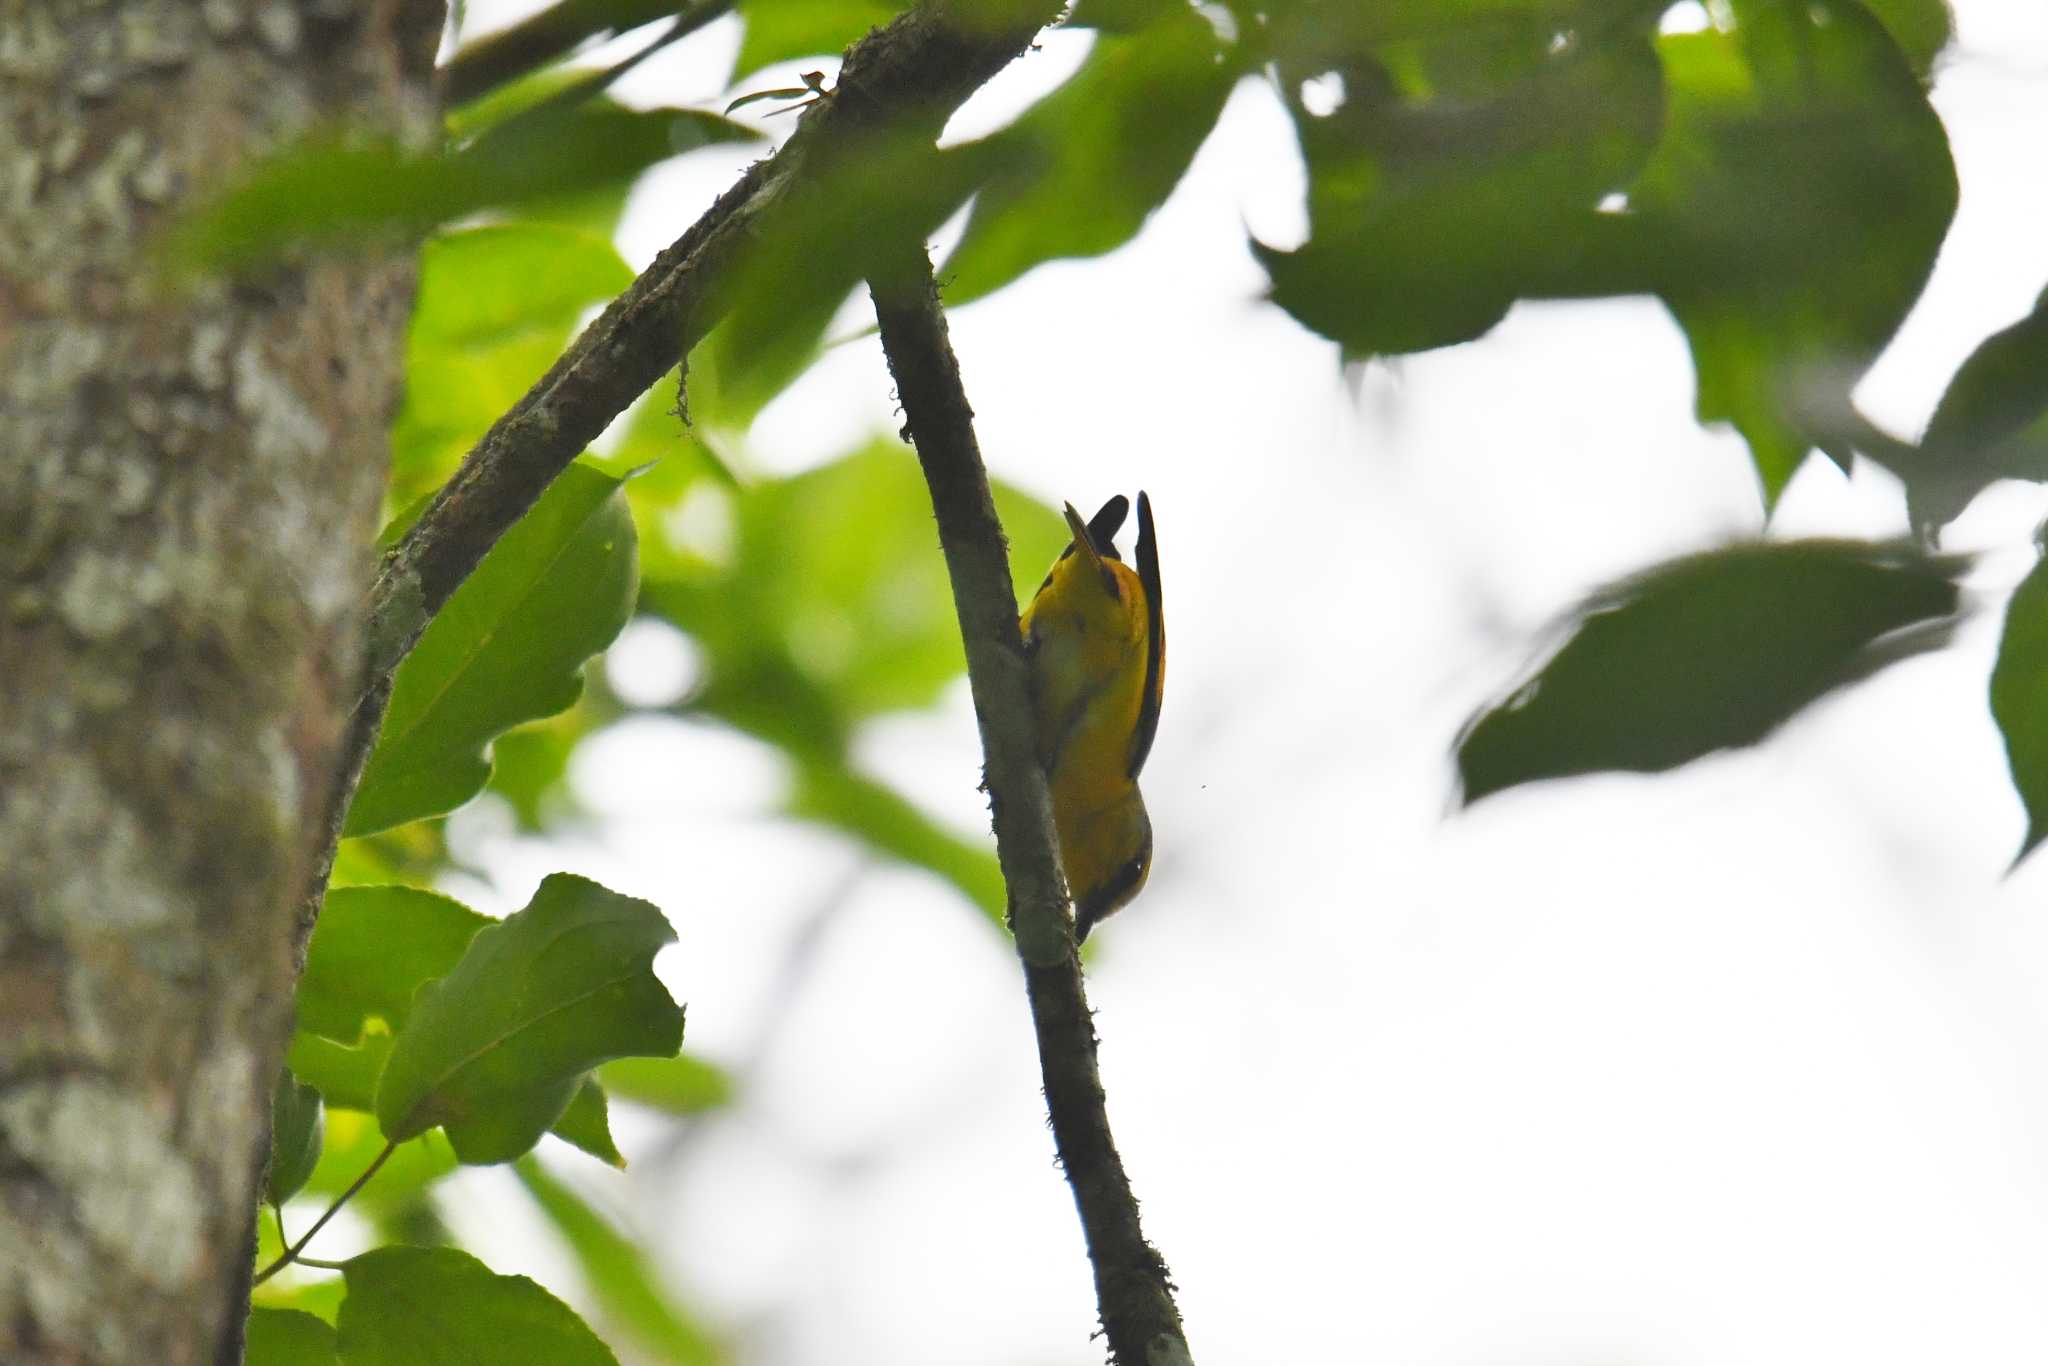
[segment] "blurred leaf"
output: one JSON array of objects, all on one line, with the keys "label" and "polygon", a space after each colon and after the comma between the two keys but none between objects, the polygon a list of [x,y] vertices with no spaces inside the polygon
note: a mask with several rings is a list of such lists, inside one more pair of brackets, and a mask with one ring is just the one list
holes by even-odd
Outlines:
[{"label": "blurred leaf", "polygon": [[1861,4],[1883,25],[1917,77],[1924,83],[1930,80],[1934,60],[1953,38],[1953,18],[1946,0],[1860,0]]},{"label": "blurred leaf", "polygon": [[569,764],[578,745],[599,727],[588,706],[591,689],[569,710],[500,735],[492,744],[493,770],[487,789],[503,797],[512,808],[520,829],[531,833],[543,832],[557,819],[581,810],[566,782]]},{"label": "blurred leaf", "polygon": [[496,1275],[469,1254],[447,1248],[382,1247],[354,1258],[345,1265],[348,1293],[338,1315],[340,1353],[348,1366],[473,1366],[485,1361],[497,1366],[617,1366],[615,1357],[569,1308],[526,1277]]},{"label": "blurred leaf", "polygon": [[1139,33],[1155,24],[1173,24],[1191,13],[1188,0],[1075,0],[1062,27],[1073,29],[1094,29],[1104,34],[1127,35]]},{"label": "blurred leaf", "polygon": [[382,731],[349,811],[345,833],[359,835],[457,807],[481,790],[491,770],[484,749],[492,737],[524,721],[563,710],[577,700],[583,662],[610,642],[630,615],[636,588],[633,523],[618,492],[619,481],[577,463],[565,469],[528,513],[505,534],[437,615],[399,669]]},{"label": "blurred leaf", "polygon": [[729,305],[723,320],[689,355],[687,407],[692,420],[725,431],[740,430],[817,357],[830,322],[853,291],[865,281],[877,254],[928,237],[967,199],[983,169],[981,157],[969,147],[939,151],[911,132],[886,129],[871,134],[860,145],[839,147],[804,192],[804,210],[766,215],[750,248],[722,284]]},{"label": "blurred leaf", "polygon": [[633,276],[610,239],[567,226],[523,222],[444,233],[428,240],[421,251],[419,291],[408,340],[406,397],[393,431],[392,501],[404,505],[439,487],[491,425],[513,407],[558,358],[583,311],[624,291]]},{"label": "blurred leaf", "polygon": [[313,1087],[302,1083],[287,1069],[280,1069],[272,1103],[271,1154],[264,1195],[265,1202],[280,1205],[304,1186],[316,1166],[322,1146],[321,1094]]},{"label": "blurred leaf", "polygon": [[[729,564],[647,579],[642,596],[642,610],[667,618],[699,642],[707,654],[706,679],[691,705],[799,754],[837,761],[854,723],[879,711],[927,705],[965,668],[951,592],[932,524],[929,497],[914,457],[895,441],[882,441],[802,475],[759,483],[737,500],[737,543]],[[1065,525],[1050,508],[1000,486],[995,495],[1024,592],[1033,586],[1065,542]]]},{"label": "blurred leaf", "polygon": [[561,337],[584,309],[619,293],[632,283],[632,273],[609,240],[563,226],[523,222],[479,227],[436,236],[423,246],[420,284],[411,325],[414,344],[461,347],[500,341],[512,333],[537,329]]},{"label": "blurred leaf", "polygon": [[[1309,173],[1311,237],[1291,252],[1253,243],[1272,280],[1272,299],[1307,326],[1358,356],[1420,350],[1474,339],[1496,324],[1518,296],[1588,290],[1587,271],[1610,271],[1591,241],[1602,199],[1624,188],[1655,147],[1665,110],[1662,76],[1646,22],[1608,22],[1574,31],[1561,47],[1549,24],[1453,25],[1393,49],[1362,46],[1368,37],[1344,26],[1297,28],[1280,76]],[[1311,104],[1303,89],[1310,79],[1341,80],[1341,101],[1331,108]]]},{"label": "blurred leaf", "polygon": [[624,1168],[627,1164],[615,1144],[609,1128],[606,1092],[593,1076],[585,1074],[567,1108],[552,1126],[552,1132],[570,1144],[615,1168]]},{"label": "blurred leaf", "polygon": [[806,57],[837,57],[871,28],[886,24],[908,5],[882,0],[743,0],[739,8],[746,28],[729,84],[735,83],[767,65]]},{"label": "blurred leaf", "polygon": [[561,0],[509,27],[463,43],[443,66],[443,100],[450,105],[474,107],[502,99],[509,84],[593,40],[611,37],[686,9],[722,10],[728,6],[678,0]]},{"label": "blurred leaf", "polygon": [[313,1314],[297,1310],[257,1307],[251,1309],[247,1322],[244,1360],[247,1366],[339,1366],[336,1330]]},{"label": "blurred leaf", "polygon": [[450,153],[410,151],[379,137],[334,135],[309,140],[262,162],[229,191],[180,224],[167,243],[173,265],[196,272],[248,271],[270,265],[301,247],[349,248],[414,239],[436,226],[488,208],[504,208],[593,190],[625,181],[659,160],[717,143],[757,140],[758,132],[713,114],[691,109],[632,109],[595,99],[563,110],[509,123]]},{"label": "blurred leaf", "polygon": [[1218,117],[1242,70],[1220,44],[1211,26],[1183,4],[1174,18],[1159,20],[1135,36],[1102,35],[1078,73],[1004,130],[978,145],[993,173],[978,194],[962,239],[940,272],[947,302],[956,305],[990,293],[1051,258],[1099,256],[1129,241],[1178,184]]},{"label": "blurred leaf", "polygon": [[1990,709],[2004,739],[2011,775],[2028,815],[2028,829],[2018,858],[2025,858],[2048,833],[2048,560],[2037,564],[2015,591],[2008,607],[1998,653],[1990,683]]},{"label": "blurred leaf", "polygon": [[2048,291],[2042,292],[2028,316],[1984,341],[1959,368],[1935,411],[1921,444],[1922,463],[1905,470],[1911,519],[1917,529],[1937,528],[1960,514],[1979,490],[2000,479],[2048,480]]},{"label": "blurred leaf", "polygon": [[680,1045],[683,1014],[649,970],[654,953],[676,936],[657,908],[572,875],[548,876],[527,907],[476,935],[453,972],[422,989],[386,1063],[377,1098],[378,1122],[388,1136],[404,1140],[440,1124],[464,1163],[499,1163],[525,1152],[566,1110],[585,1073],[602,1061],[628,1055],[672,1056]]},{"label": "blurred leaf", "polygon": [[731,1078],[722,1068],[686,1054],[671,1058],[633,1057],[616,1059],[601,1065],[595,1074],[612,1097],[675,1115],[692,1115],[723,1107],[730,1102],[734,1090]]},{"label": "blurred leaf", "polygon": [[1458,743],[1457,756],[1467,804],[1519,783],[1603,770],[1664,771],[1719,749],[1755,743],[1808,703],[1895,660],[1940,644],[1957,608],[1960,558],[1932,559],[1903,546],[1809,540],[1747,544],[1679,559],[1596,595],[1580,610],[1569,639],[1526,685],[1474,719]]},{"label": "blurred leaf", "polygon": [[708,1366],[726,1358],[708,1331],[674,1299],[643,1246],[583,1200],[573,1189],[553,1177],[530,1155],[519,1160],[513,1169],[526,1189],[576,1259],[587,1287],[606,1320],[626,1330],[652,1358],[673,1366]]},{"label": "blurred leaf", "polygon": [[801,770],[790,804],[791,813],[849,834],[879,853],[928,870],[949,882],[1000,926],[1005,921],[1007,889],[995,856],[986,841],[971,841],[940,825],[887,787],[842,768],[809,765]]},{"label": "blurred leaf", "polygon": [[[1731,421],[1749,443],[1768,501],[1774,501],[1815,439],[1795,414],[1810,406],[1810,391],[1850,387],[1881,350],[1920,292],[1955,210],[1957,182],[1944,131],[1900,51],[1870,14],[1847,0],[1794,4],[1751,2],[1739,6],[1737,31],[1666,35],[1658,41],[1671,91],[1666,137],[1631,193],[1630,255],[1649,263],[1655,287],[1688,335],[1698,375],[1699,419]],[[1848,445],[1829,440],[1828,452],[1847,467]]]}]

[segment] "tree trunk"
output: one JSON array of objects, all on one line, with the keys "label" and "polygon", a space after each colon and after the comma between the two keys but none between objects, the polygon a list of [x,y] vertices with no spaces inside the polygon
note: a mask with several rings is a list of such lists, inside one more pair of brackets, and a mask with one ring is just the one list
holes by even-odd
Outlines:
[{"label": "tree trunk", "polygon": [[147,249],[156,230],[237,168],[295,134],[342,119],[419,137],[433,126],[429,77],[442,14],[437,0],[0,0],[0,1361],[174,1363],[239,1360],[256,1184],[295,978],[293,912],[316,860],[340,737],[357,682],[359,624],[411,288],[410,264],[387,258],[283,267],[250,284],[172,291],[150,281]]}]

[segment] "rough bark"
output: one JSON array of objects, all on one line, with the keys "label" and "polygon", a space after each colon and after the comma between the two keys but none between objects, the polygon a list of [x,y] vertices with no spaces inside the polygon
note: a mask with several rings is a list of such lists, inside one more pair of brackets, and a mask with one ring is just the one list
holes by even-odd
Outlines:
[{"label": "rough bark", "polygon": [[362,606],[411,286],[409,262],[355,260],[279,270],[254,285],[172,291],[152,281],[147,250],[154,229],[248,158],[336,118],[419,134],[431,128],[430,65],[441,22],[440,0],[0,0],[0,840],[0,1361],[188,1363],[238,1359],[260,1143],[286,1032],[294,971],[291,909],[319,852],[339,741],[358,683]]}]

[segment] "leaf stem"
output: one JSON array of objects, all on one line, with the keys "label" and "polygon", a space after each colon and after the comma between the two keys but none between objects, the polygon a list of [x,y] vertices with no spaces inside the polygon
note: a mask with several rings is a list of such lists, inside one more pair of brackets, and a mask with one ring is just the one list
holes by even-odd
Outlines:
[{"label": "leaf stem", "polygon": [[[302,1257],[303,1250],[340,1209],[370,1181],[397,1149],[396,1140],[387,1140],[385,1146],[351,1185],[338,1196],[296,1243],[287,1245],[279,1257],[253,1277],[251,1287],[262,1284],[296,1261],[329,1269],[339,1269],[342,1264],[315,1260]],[[281,1209],[277,1209],[280,1240],[284,1237]]]}]

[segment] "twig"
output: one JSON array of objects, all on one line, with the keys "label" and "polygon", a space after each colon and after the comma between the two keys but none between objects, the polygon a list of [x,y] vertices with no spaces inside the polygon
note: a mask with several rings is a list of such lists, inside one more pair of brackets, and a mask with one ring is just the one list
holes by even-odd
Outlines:
[{"label": "twig", "polygon": [[[384,1147],[356,1180],[338,1196],[296,1243],[288,1245],[275,1260],[254,1276],[251,1286],[259,1286],[294,1262],[302,1259],[303,1250],[345,1204],[367,1184],[396,1151],[397,1143],[388,1140]],[[280,1209],[278,1216],[280,1236],[283,1232]],[[318,1264],[324,1266],[332,1266],[331,1262]]]},{"label": "twig", "polygon": [[1165,1263],[1143,1235],[1137,1204],[1113,1140],[1097,1064],[1097,1042],[1067,913],[1045,776],[1038,762],[1029,686],[1006,547],[972,425],[972,417],[924,248],[919,243],[870,279],[881,339],[931,495],[967,655],[969,678],[984,749],[986,786],[1036,1033],[1044,1090],[1058,1155],[1076,1200],[1093,1269],[1101,1322],[1116,1366],[1187,1366],[1191,1361]]}]

